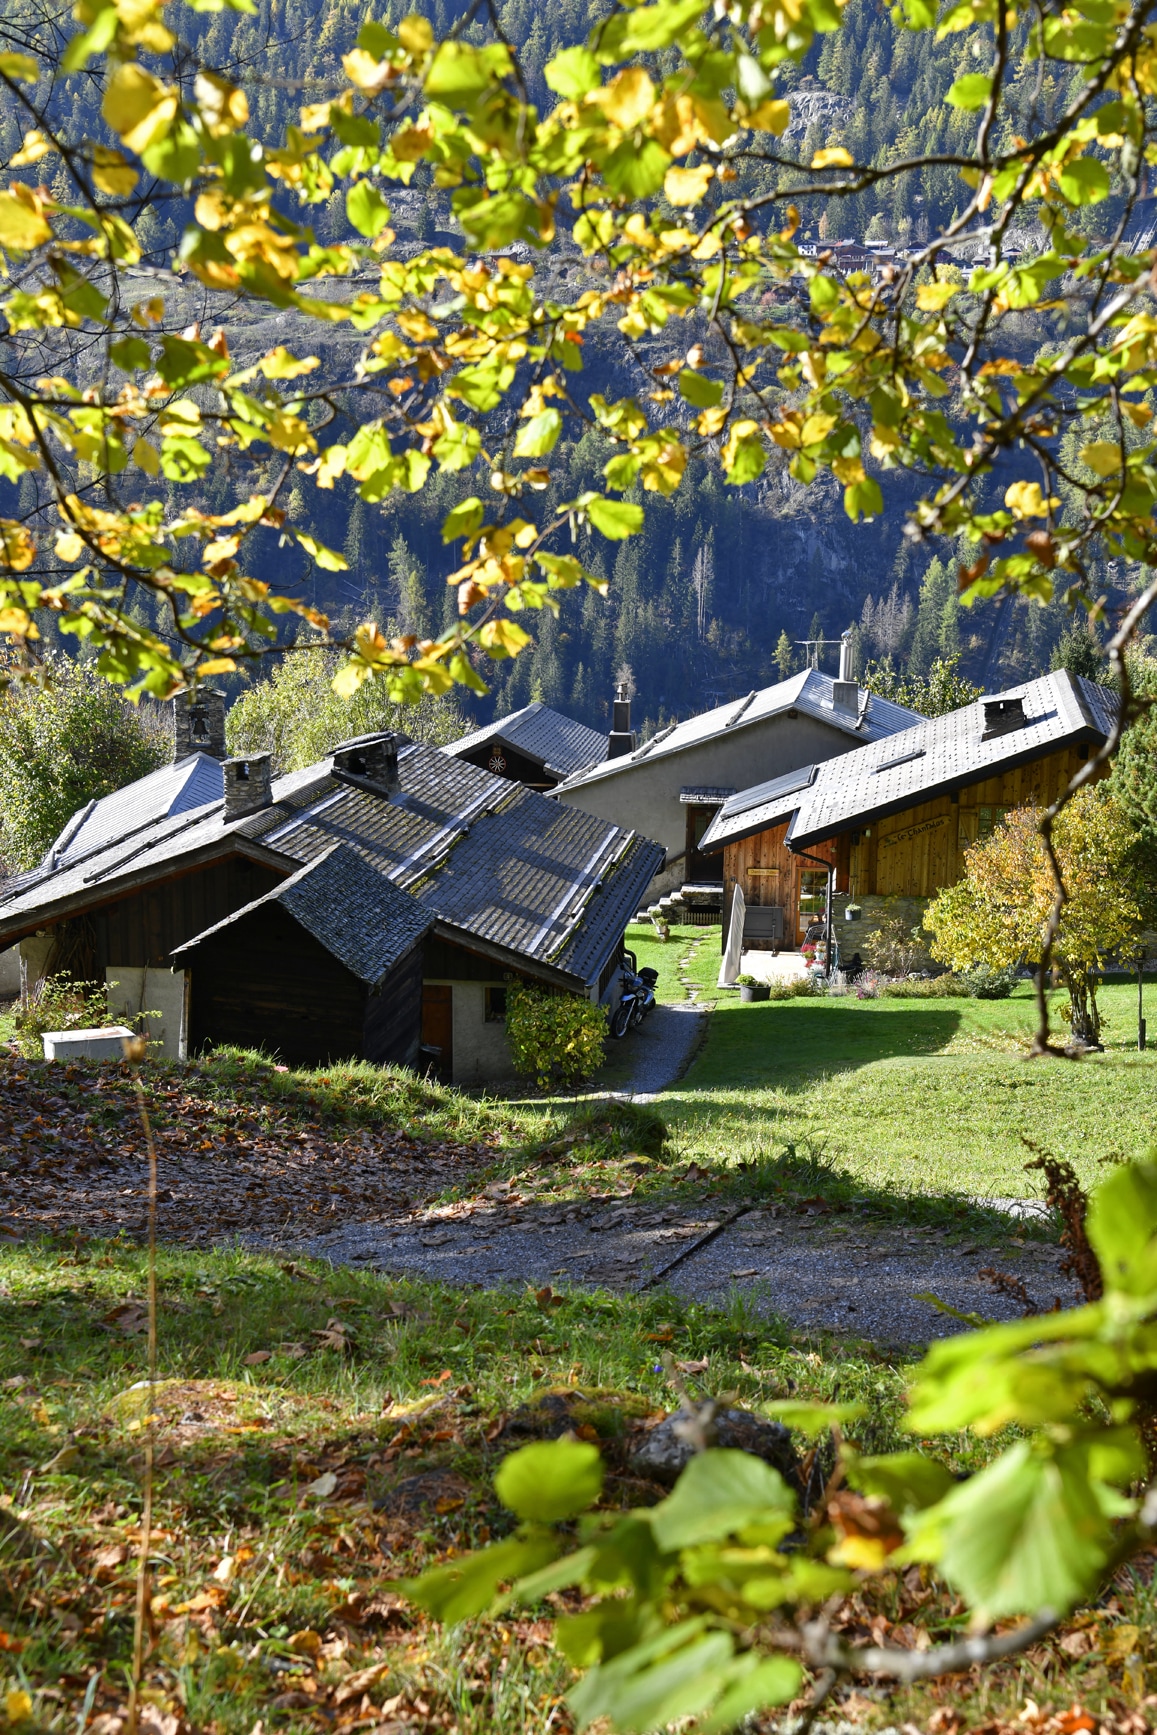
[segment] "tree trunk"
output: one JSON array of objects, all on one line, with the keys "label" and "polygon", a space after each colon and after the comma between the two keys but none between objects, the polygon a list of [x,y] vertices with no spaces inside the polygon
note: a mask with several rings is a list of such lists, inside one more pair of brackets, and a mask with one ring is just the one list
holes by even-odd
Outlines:
[{"label": "tree trunk", "polygon": [[1062,973],[1070,995],[1071,1015],[1071,1034],[1073,1043],[1092,1048],[1100,1048],[1100,1018],[1096,1002],[1095,987],[1088,972],[1082,969],[1063,969]]}]

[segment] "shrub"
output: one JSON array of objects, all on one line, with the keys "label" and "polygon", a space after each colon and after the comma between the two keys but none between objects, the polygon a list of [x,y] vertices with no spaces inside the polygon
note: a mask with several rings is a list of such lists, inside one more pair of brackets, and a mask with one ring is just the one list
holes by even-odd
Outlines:
[{"label": "shrub", "polygon": [[933,978],[907,977],[886,983],[882,989],[883,997],[905,999],[909,998],[927,999],[968,996],[974,991],[964,978],[949,972]]},{"label": "shrub", "polygon": [[551,995],[521,983],[507,994],[507,1035],[516,1072],[534,1078],[542,1090],[554,1085],[573,1088],[589,1077],[602,1062],[607,1026],[604,1010],[574,995]]},{"label": "shrub", "polygon": [[864,956],[871,967],[885,975],[893,977],[907,977],[916,969],[927,963],[928,953],[920,926],[912,927],[900,912],[894,909],[886,912],[877,927],[864,941]]},{"label": "shrub", "polygon": [[966,984],[965,991],[980,999],[995,1000],[1009,997],[1019,977],[1017,967],[997,968],[980,964],[963,973],[961,980]]},{"label": "shrub", "polygon": [[749,973],[743,973],[736,977],[736,985],[739,987],[751,987],[756,985],[757,978],[753,975]]},{"label": "shrub", "polygon": [[97,983],[78,983],[65,975],[44,977],[19,1004],[14,1017],[17,1047],[23,1056],[30,1059],[43,1058],[43,1035],[47,1032],[103,1026],[108,1023],[107,989]]},{"label": "shrub", "polygon": [[770,982],[768,986],[768,1000],[781,1001],[805,997],[813,997],[821,991],[811,976],[805,976]]}]

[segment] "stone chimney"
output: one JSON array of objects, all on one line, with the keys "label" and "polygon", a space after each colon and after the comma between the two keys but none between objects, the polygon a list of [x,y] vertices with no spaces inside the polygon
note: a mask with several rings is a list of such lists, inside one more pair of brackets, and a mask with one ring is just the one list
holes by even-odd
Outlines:
[{"label": "stone chimney", "polygon": [[226,821],[235,820],[268,807],[272,804],[271,754],[267,752],[246,757],[227,759],[223,761],[224,795],[224,809]]},{"label": "stone chimney", "polygon": [[200,752],[220,760],[227,757],[225,726],[225,695],[213,689],[199,688],[178,694],[172,702],[174,758],[178,762]]},{"label": "stone chimney", "polygon": [[631,727],[631,704],[626,683],[618,683],[613,706],[613,726],[608,738],[608,758],[613,759],[634,752],[636,739]]},{"label": "stone chimney", "polygon": [[332,752],[333,769],[336,773],[357,779],[386,795],[396,794],[400,788],[398,764],[398,740],[393,733],[385,732],[358,738],[340,744]]},{"label": "stone chimney", "polygon": [[836,710],[858,713],[859,703],[859,689],[853,672],[853,643],[850,630],[841,635],[838,679],[833,683],[833,705]]}]

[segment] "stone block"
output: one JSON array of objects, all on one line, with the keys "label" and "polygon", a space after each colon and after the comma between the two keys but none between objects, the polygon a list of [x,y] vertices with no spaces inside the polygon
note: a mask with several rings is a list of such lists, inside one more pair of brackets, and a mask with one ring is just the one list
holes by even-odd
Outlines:
[{"label": "stone block", "polygon": [[132,1038],[133,1032],[125,1025],[111,1025],[99,1028],[77,1029],[43,1033],[44,1058],[51,1060],[71,1060],[80,1058],[99,1059],[123,1059],[123,1041]]}]

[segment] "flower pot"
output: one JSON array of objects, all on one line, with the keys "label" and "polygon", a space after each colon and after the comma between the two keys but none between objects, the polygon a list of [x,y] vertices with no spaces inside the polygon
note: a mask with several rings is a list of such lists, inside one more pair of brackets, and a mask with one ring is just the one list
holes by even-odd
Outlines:
[{"label": "flower pot", "polygon": [[761,983],[754,986],[752,993],[752,997],[755,1002],[764,1002],[769,1000],[770,991],[768,983]]},{"label": "flower pot", "polygon": [[846,907],[844,913],[844,918],[845,922],[855,922],[860,920],[862,916],[862,907],[854,903],[849,903]]},{"label": "flower pot", "polygon": [[739,989],[740,999],[742,1003],[751,1003],[755,1001],[757,994],[757,984],[742,984]]}]

